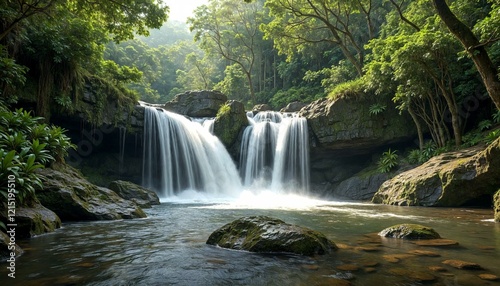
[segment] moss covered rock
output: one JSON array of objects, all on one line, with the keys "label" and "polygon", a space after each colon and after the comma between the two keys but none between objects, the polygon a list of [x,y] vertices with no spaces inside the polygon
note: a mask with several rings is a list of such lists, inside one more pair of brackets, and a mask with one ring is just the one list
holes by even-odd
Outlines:
[{"label": "moss covered rock", "polygon": [[16,238],[27,238],[46,233],[52,232],[61,227],[61,220],[56,213],[45,207],[37,202],[28,207],[26,206],[16,209]]},{"label": "moss covered rock", "polygon": [[383,230],[379,233],[380,236],[404,239],[434,239],[441,238],[439,234],[433,229],[422,225],[414,224],[398,224],[400,225],[395,225],[387,228]]},{"label": "moss covered rock", "polygon": [[143,187],[127,181],[118,180],[110,183],[108,187],[110,189],[124,199],[133,201],[141,207],[144,208],[149,208],[153,205],[160,205],[160,200],[156,193]]},{"label": "moss covered rock", "polygon": [[282,253],[291,253],[310,256],[317,254],[325,254],[337,249],[336,245],[322,234],[307,228],[289,224],[277,219],[264,216],[253,216],[251,217],[244,217],[223,226],[211,234],[207,241],[207,244],[220,246],[220,247],[253,252],[273,253],[277,252]]},{"label": "moss covered rock", "polygon": [[239,151],[239,146],[238,141],[241,137],[243,131],[249,124],[244,107],[244,105],[240,102],[232,100],[223,105],[220,109],[215,120],[214,125],[214,133],[221,141],[226,147],[230,153],[233,157],[237,157],[235,153]]},{"label": "moss covered rock", "polygon": [[215,117],[219,109],[227,100],[227,96],[218,91],[201,90],[203,91],[188,91],[184,93],[176,95],[174,99],[166,103],[163,107],[165,109],[176,113],[193,117]]},{"label": "moss covered rock", "polygon": [[476,204],[481,205],[481,203],[490,205],[493,194],[497,191],[500,184],[500,139],[498,139],[485,149],[471,148],[453,152],[445,153],[435,157],[418,167],[398,175],[383,183],[373,198],[372,202],[396,205],[409,205],[453,207]]},{"label": "moss covered rock", "polygon": [[142,209],[133,202],[123,199],[110,189],[99,187],[92,184],[82,177],[80,173],[74,169],[66,165],[60,165],[55,169],[47,168],[40,171],[40,173],[44,188],[37,192],[37,196],[42,204],[54,212],[64,221],[93,220],[105,220],[122,219],[141,218],[146,216]]},{"label": "moss covered rock", "polygon": [[500,190],[498,190],[495,194],[493,199],[494,209],[494,218],[496,222],[500,222]]}]

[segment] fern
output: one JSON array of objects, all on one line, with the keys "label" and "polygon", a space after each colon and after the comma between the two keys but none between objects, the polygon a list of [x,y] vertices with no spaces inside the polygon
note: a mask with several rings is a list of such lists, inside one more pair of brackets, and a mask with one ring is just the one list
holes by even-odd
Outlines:
[{"label": "fern", "polygon": [[385,111],[386,110],[386,106],[382,104],[377,103],[372,105],[369,108],[369,113],[372,115],[377,115]]},{"label": "fern", "polygon": [[390,148],[388,151],[382,153],[382,157],[379,159],[378,164],[378,170],[382,173],[387,173],[391,171],[392,169],[398,165],[398,159],[399,157],[397,153],[397,150],[392,151]]}]

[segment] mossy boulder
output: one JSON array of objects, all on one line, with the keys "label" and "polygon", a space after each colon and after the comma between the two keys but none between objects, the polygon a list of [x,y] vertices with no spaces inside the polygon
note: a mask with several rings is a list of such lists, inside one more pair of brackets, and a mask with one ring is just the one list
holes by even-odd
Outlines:
[{"label": "mossy boulder", "polygon": [[398,224],[400,225],[395,225],[387,228],[378,233],[380,236],[387,237],[403,239],[437,239],[442,237],[432,228],[417,224]]},{"label": "mossy boulder", "polygon": [[134,202],[123,199],[110,189],[99,187],[90,183],[76,170],[66,165],[58,165],[53,168],[47,168],[40,171],[40,176],[43,182],[44,188],[37,192],[37,196],[41,203],[48,208],[53,211],[64,221],[97,220],[130,219],[133,218],[142,218],[147,216],[142,209]]},{"label": "mossy boulder", "polygon": [[497,191],[500,184],[500,138],[484,149],[475,147],[458,151],[446,153],[433,157],[427,162],[418,167],[400,174],[390,180],[385,181],[374,196],[372,202],[395,205],[428,206],[455,207],[467,205],[491,205],[493,194]]},{"label": "mossy boulder", "polygon": [[227,96],[218,91],[206,90],[199,91],[189,91],[176,95],[174,99],[166,103],[163,108],[169,111],[192,117],[215,117],[219,109],[227,100]]},{"label": "mossy boulder", "polygon": [[16,215],[15,217],[17,226],[16,229],[16,238],[27,238],[42,234],[48,233],[52,232],[61,227],[61,220],[56,213],[37,202],[29,206],[24,206],[16,209]]},{"label": "mossy boulder", "polygon": [[249,125],[248,118],[247,118],[243,103],[231,100],[226,102],[221,108],[218,113],[214,123],[214,133],[226,147],[233,157],[237,157],[237,152],[239,152],[239,147],[238,140],[241,140],[241,136],[245,127]]},{"label": "mossy boulder", "polygon": [[118,180],[110,183],[108,187],[110,189],[124,199],[134,201],[138,205],[143,208],[149,208],[153,205],[160,205],[160,200],[156,193],[143,187],[127,181]]},{"label": "mossy boulder", "polygon": [[500,190],[498,190],[495,194],[493,199],[494,209],[494,218],[496,222],[500,222]]},{"label": "mossy boulder", "polygon": [[214,245],[224,248],[264,253],[291,253],[310,256],[317,254],[326,254],[337,249],[337,246],[324,235],[316,231],[303,227],[286,223],[281,220],[265,216],[253,216],[251,217],[244,217],[227,224],[213,232],[207,240],[207,244]]}]

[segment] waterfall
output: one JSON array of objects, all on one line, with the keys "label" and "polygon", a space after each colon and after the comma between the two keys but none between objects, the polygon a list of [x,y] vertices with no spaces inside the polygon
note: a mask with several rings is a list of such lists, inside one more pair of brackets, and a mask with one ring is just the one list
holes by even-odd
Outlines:
[{"label": "waterfall", "polygon": [[240,173],[244,186],[251,186],[257,188],[270,188],[278,192],[304,192],[308,190],[309,186],[309,150],[307,120],[295,114],[283,114],[276,112],[260,112],[252,118],[252,114],[247,114],[251,125],[245,129],[242,140],[240,166]]},{"label": "waterfall", "polygon": [[191,121],[180,115],[162,110],[160,111],[151,107],[145,107],[143,169],[143,185],[156,190],[161,197],[168,197],[185,190],[203,191],[212,194],[227,195],[240,192],[242,188],[239,176],[235,166],[231,158],[220,141],[205,128],[199,124]]}]

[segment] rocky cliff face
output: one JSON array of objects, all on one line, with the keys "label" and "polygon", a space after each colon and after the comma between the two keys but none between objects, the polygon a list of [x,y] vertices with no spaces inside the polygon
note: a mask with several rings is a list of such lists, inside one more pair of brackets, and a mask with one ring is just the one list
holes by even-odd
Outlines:
[{"label": "rocky cliff face", "polygon": [[[310,131],[311,153],[311,183],[315,192],[327,196],[333,196],[337,198],[343,198],[369,200],[382,182],[383,176],[372,177],[368,176],[354,176],[373,161],[371,155],[381,153],[390,146],[401,144],[407,144],[416,137],[415,128],[408,128],[414,125],[409,117],[401,116],[391,101],[377,102],[375,98],[364,97],[357,98],[329,100],[331,99],[320,99],[302,108],[299,114],[307,118]],[[376,103],[386,106],[384,111],[378,114],[370,114],[370,106]]]},{"label": "rocky cliff face", "polygon": [[172,101],[166,103],[163,107],[166,110],[191,117],[215,117],[219,109],[227,100],[227,96],[218,91],[212,91],[205,90],[201,91],[190,91],[176,95]]},{"label": "rocky cliff face", "polygon": [[392,179],[384,182],[373,198],[373,202],[396,205],[427,206],[438,206],[447,207],[480,204],[485,201],[491,203],[492,197],[500,185],[500,139],[498,139],[481,151],[476,147],[454,152],[446,153],[435,157],[418,167],[398,175]]},{"label": "rocky cliff face", "polygon": [[311,141],[314,152],[324,152],[333,153],[338,156],[348,156],[371,153],[382,146],[407,142],[415,137],[416,133],[413,128],[407,128],[414,125],[408,117],[399,115],[393,103],[389,101],[381,103],[386,106],[386,110],[376,115],[369,112],[370,106],[376,103],[375,99],[365,97],[360,98],[331,100],[329,99],[320,99],[301,109],[300,115],[306,117],[311,131]]}]

